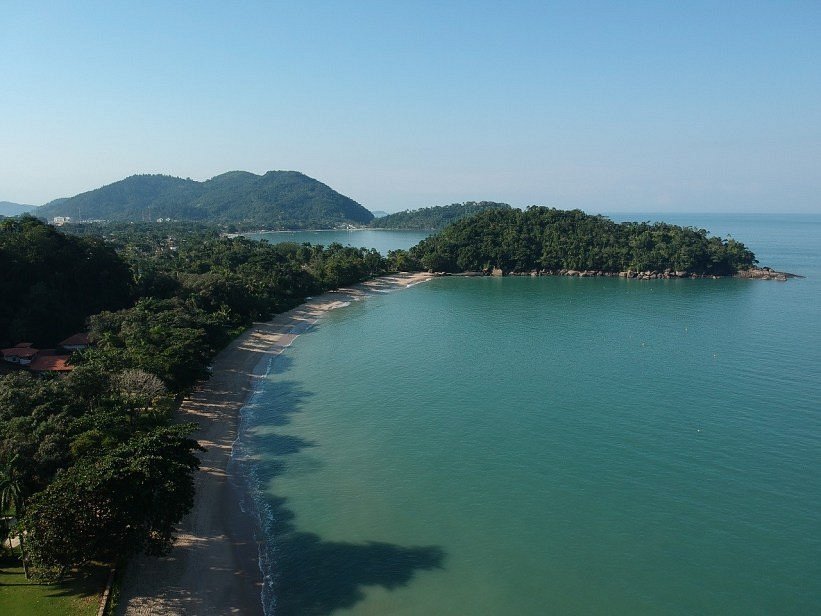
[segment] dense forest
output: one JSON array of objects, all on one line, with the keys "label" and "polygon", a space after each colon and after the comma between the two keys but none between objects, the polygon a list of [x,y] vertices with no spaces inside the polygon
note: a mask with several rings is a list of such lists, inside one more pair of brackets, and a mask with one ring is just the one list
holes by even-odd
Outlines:
[{"label": "dense forest", "polygon": [[100,239],[93,237],[80,238],[64,234],[32,217],[24,217],[4,219],[0,225],[0,273],[0,344],[4,347],[13,342],[27,341],[40,345],[51,345],[84,328],[86,319],[89,315],[105,309],[117,309],[127,306],[133,299],[131,275],[128,265],[116,255],[114,250]]},{"label": "dense forest", "polygon": [[[217,351],[255,319],[265,319],[300,302],[307,296],[383,273],[389,262],[373,250],[289,244],[271,245],[242,238],[224,238],[211,228],[179,228],[171,235],[159,225],[126,225],[108,230],[108,239],[68,236],[31,216],[0,222],[0,257],[5,315],[0,335],[10,343],[19,342],[21,333],[54,346],[66,332],[87,322],[93,347],[73,353],[68,375],[36,377],[22,369],[3,367],[0,379],[0,512],[11,513],[18,519],[12,533],[23,538],[24,563],[33,575],[50,580],[91,561],[111,562],[139,552],[160,554],[170,549],[174,526],[193,504],[193,481],[198,445],[190,436],[195,426],[175,424],[170,416],[187,390],[207,375],[207,366]],[[26,299],[36,302],[47,298],[48,310],[25,311]],[[65,282],[78,275],[76,289]]]},{"label": "dense forest", "polygon": [[630,270],[663,272],[667,270],[690,274],[729,275],[752,266],[756,261],[752,252],[739,242],[709,236],[705,230],[660,223],[616,223],[605,217],[590,215],[578,210],[566,211],[541,207],[531,207],[524,211],[515,209],[492,209],[459,221],[421,242],[409,252],[408,259],[425,269],[448,272],[500,270],[506,273],[541,271],[583,270],[612,273]]},{"label": "dense forest", "polygon": [[472,216],[487,209],[511,209],[507,204],[484,201],[478,202],[469,201],[462,203],[456,203],[446,206],[430,207],[404,211],[377,218],[370,222],[370,227],[385,229],[399,229],[438,230],[457,220]]},{"label": "dense forest", "polygon": [[232,171],[203,182],[162,175],[136,175],[103,187],[66,199],[59,199],[36,209],[36,215],[42,217],[68,216],[75,220],[146,221],[165,219],[230,224],[241,230],[328,228],[349,225],[367,225],[374,217],[369,211],[356,202],[316,180],[296,171],[270,171],[261,176],[242,171]]}]

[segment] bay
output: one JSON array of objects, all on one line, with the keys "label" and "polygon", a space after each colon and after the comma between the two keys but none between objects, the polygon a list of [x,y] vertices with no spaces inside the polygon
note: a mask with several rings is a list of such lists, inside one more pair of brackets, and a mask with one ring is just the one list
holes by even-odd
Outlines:
[{"label": "bay", "polygon": [[265,571],[270,577],[265,599],[269,614],[807,614],[821,611],[821,284],[821,219],[781,217],[743,220],[714,217],[709,228],[746,242],[766,264],[809,276],[784,283],[742,280],[637,280],[552,278],[441,278],[404,290],[368,298],[328,314],[272,363],[266,382],[246,410],[239,448],[252,460],[244,464],[266,527]]},{"label": "bay", "polygon": [[285,242],[317,244],[327,246],[335,242],[347,246],[373,248],[385,256],[389,250],[407,249],[415,245],[431,233],[427,231],[400,230],[357,229],[351,230],[316,230],[265,232],[246,234],[249,239],[264,240],[274,244]]}]

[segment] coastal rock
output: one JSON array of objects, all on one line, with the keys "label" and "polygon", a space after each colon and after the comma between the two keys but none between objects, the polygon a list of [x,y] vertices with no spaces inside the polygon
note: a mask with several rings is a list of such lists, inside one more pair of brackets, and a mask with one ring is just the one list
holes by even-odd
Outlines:
[{"label": "coastal rock", "polygon": [[786,272],[780,272],[767,267],[760,268],[752,268],[745,270],[741,270],[735,276],[739,278],[744,278],[764,280],[770,280],[785,281],[789,278],[804,278],[802,276]]},{"label": "coastal rock", "polygon": [[[640,280],[652,280],[681,278],[700,279],[722,279],[723,275],[690,273],[684,270],[666,269],[662,271],[651,270],[637,271],[630,269],[623,271],[584,270],[564,269],[555,270],[545,269],[537,269],[522,271],[505,271],[500,267],[493,267],[483,271],[463,272],[456,274],[450,274],[443,272],[432,272],[434,276],[445,276],[449,275],[466,276],[492,276],[496,277],[509,276],[528,276],[532,277],[547,276],[596,277],[616,277]],[[772,270],[771,268],[763,267],[739,271],[735,276],[739,278],[785,281],[790,278],[804,278],[799,275]]]}]

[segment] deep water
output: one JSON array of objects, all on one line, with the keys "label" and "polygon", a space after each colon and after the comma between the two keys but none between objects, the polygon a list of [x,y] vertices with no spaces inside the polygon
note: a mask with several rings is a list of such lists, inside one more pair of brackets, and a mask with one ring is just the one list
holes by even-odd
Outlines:
[{"label": "deep water", "polygon": [[[247,411],[237,457],[254,484],[267,538],[264,566],[271,579],[264,601],[270,614],[821,614],[821,222],[821,217],[713,217],[708,228],[748,243],[764,264],[808,276],[791,281],[526,278],[436,279],[412,288],[369,298],[328,314],[271,364],[270,374]],[[702,221],[670,220],[705,227]]]}]

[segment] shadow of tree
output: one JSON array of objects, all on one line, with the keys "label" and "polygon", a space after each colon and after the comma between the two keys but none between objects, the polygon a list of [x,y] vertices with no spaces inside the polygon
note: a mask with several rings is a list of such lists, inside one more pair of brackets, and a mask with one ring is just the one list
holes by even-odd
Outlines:
[{"label": "shadow of tree", "polygon": [[275,575],[265,590],[265,605],[275,605],[275,613],[282,616],[303,615],[325,615],[344,608],[350,608],[365,597],[364,587],[377,585],[391,590],[408,585],[417,571],[442,569],[445,553],[438,546],[407,547],[381,542],[354,543],[325,541],[316,534],[298,531],[293,523],[294,515],[286,506],[286,499],[272,496],[266,499],[266,508],[269,513],[266,536],[273,538],[267,546],[266,560],[271,563]]},{"label": "shadow of tree", "polygon": [[264,487],[277,477],[289,472],[288,457],[319,445],[298,436],[281,434],[274,429],[286,425],[294,413],[301,411],[305,401],[311,394],[294,381],[278,381],[270,384],[256,429],[244,435],[252,451],[265,453],[245,462],[254,471],[245,475],[252,483],[251,488],[261,499],[261,511],[256,511],[257,520],[267,539],[263,547],[263,560],[274,575],[265,585],[263,601],[279,616],[330,614],[336,610],[350,607],[365,598],[365,587],[378,585],[388,589],[395,589],[409,584],[417,571],[442,569],[446,553],[438,546],[408,547],[381,542],[353,543],[326,541],[316,534],[297,530],[294,513],[286,506],[287,499],[267,493]]},{"label": "shadow of tree", "polygon": [[0,587],[8,587],[6,592],[12,592],[11,587],[29,588],[39,596],[46,597],[64,597],[95,598],[101,595],[107,579],[110,567],[104,564],[94,562],[78,569],[71,569],[59,582],[45,583],[37,579],[26,579],[24,575],[22,565],[16,553],[10,553],[3,548],[0,552]]}]

